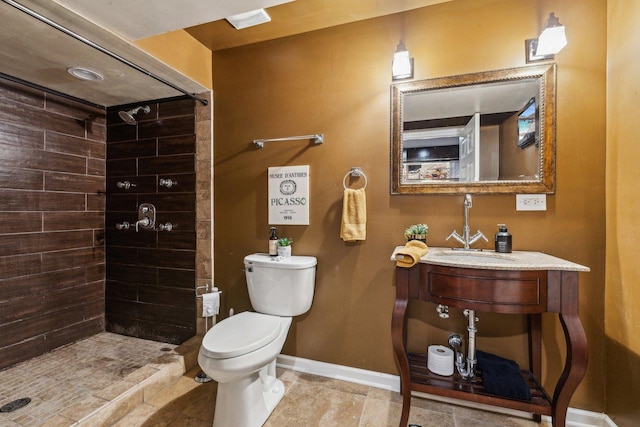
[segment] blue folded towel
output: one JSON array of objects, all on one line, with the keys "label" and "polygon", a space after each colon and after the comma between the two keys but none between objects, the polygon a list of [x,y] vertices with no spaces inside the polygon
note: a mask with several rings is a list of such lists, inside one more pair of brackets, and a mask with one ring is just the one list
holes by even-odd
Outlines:
[{"label": "blue folded towel", "polygon": [[476,353],[477,362],[477,366],[482,372],[482,379],[485,390],[489,393],[505,397],[523,400],[531,400],[531,393],[529,388],[520,373],[519,365],[514,361],[495,355],[478,350]]}]

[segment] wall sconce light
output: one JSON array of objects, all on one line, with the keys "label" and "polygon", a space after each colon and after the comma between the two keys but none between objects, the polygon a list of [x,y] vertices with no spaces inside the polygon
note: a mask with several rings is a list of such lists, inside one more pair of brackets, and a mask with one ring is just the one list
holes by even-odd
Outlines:
[{"label": "wall sconce light", "polygon": [[565,33],[565,27],[559,23],[559,19],[551,12],[543,31],[537,39],[529,39],[525,41],[526,55],[526,63],[546,60],[550,60],[554,59],[555,55],[559,52],[567,45],[567,41]]},{"label": "wall sconce light", "polygon": [[397,80],[413,78],[413,74],[414,62],[413,58],[410,58],[409,53],[405,46],[403,41],[401,39],[394,54],[392,65],[392,79]]}]

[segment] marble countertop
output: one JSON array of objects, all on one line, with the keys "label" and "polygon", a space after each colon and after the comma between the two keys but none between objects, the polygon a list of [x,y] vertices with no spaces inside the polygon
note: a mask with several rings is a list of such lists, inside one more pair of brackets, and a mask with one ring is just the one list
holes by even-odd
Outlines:
[{"label": "marble countertop", "polygon": [[[454,248],[430,247],[428,252],[420,259],[420,263],[427,263],[437,265],[466,268],[501,270],[556,270],[589,272],[589,268],[585,266],[540,252],[524,251],[514,251],[510,253],[499,253],[489,250],[465,250]],[[390,260],[395,261],[395,253],[405,247],[399,246],[394,249]]]}]

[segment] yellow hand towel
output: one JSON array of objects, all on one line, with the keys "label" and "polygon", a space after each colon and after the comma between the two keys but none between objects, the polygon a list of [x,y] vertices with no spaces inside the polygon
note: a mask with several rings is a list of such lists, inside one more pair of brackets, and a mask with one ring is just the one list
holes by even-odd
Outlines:
[{"label": "yellow hand towel", "polygon": [[351,242],[359,240],[365,240],[366,236],[366,196],[364,188],[358,189],[345,189],[343,201],[343,209],[340,236],[345,242]]},{"label": "yellow hand towel", "polygon": [[423,256],[428,252],[428,246],[424,243],[420,241],[415,240],[411,240],[406,244],[404,248],[397,251],[395,256],[396,260],[396,266],[398,267],[409,268],[415,265],[420,259]]}]

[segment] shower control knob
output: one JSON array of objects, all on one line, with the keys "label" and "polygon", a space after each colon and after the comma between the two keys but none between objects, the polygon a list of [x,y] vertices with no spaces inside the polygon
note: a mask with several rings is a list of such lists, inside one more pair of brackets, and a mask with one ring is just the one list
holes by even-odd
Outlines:
[{"label": "shower control knob", "polygon": [[165,223],[167,224],[160,224],[158,225],[158,229],[161,231],[165,231],[169,232],[172,231],[173,227],[173,225],[169,222]]},{"label": "shower control knob", "polygon": [[135,227],[137,233],[139,230],[139,226],[146,229],[147,228],[151,228],[153,227],[153,223],[149,217],[144,217],[142,218],[136,222]]},{"label": "shower control knob", "polygon": [[125,221],[121,223],[117,223],[115,226],[117,230],[127,230],[130,228],[130,224],[126,221]]},{"label": "shower control knob", "polygon": [[136,186],[136,184],[133,184],[128,181],[124,181],[122,182],[118,181],[116,184],[117,187],[123,189],[127,190]]},{"label": "shower control knob", "polygon": [[177,181],[175,181],[171,179],[167,179],[161,178],[159,181],[159,185],[162,186],[166,186],[164,187],[170,188],[176,185],[177,185]]}]

